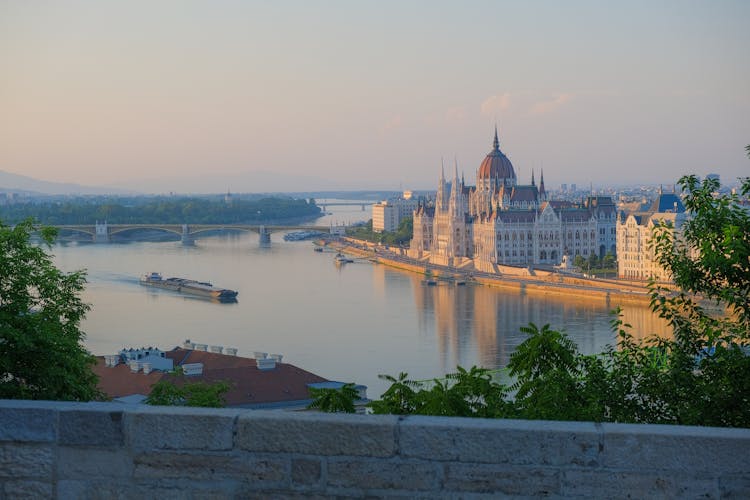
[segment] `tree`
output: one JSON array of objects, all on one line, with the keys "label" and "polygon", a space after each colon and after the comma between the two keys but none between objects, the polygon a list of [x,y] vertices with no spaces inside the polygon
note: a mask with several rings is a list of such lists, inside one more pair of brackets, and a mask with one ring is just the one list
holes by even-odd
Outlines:
[{"label": "tree", "polygon": [[[0,223],[0,398],[86,401],[102,397],[96,387],[97,379],[90,367],[97,361],[83,347],[84,334],[80,329],[80,324],[89,308],[79,297],[86,281],[84,271],[65,273],[56,268],[43,247],[32,244],[30,238],[35,229],[31,220],[27,220],[11,228]],[[43,245],[50,246],[56,234],[52,228],[42,228],[39,232]]]},{"label": "tree", "polygon": [[221,381],[211,384],[203,382],[195,382],[178,385],[169,380],[161,380],[152,386],[152,390],[145,402],[151,405],[174,406],[209,407],[219,408],[226,406],[225,396],[231,386],[225,381]]},{"label": "tree", "polygon": [[313,400],[308,407],[310,409],[316,409],[330,413],[355,413],[354,401],[358,398],[358,391],[353,383],[348,383],[339,388],[335,389],[327,388],[309,388],[310,395],[312,396]]}]

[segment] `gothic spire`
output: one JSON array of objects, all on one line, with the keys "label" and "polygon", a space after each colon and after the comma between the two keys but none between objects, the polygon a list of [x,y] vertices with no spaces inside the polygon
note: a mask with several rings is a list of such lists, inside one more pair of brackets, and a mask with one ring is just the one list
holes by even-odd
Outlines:
[{"label": "gothic spire", "polygon": [[497,125],[495,125],[495,129],[493,145],[493,149],[494,151],[498,151],[499,149],[499,141],[498,136]]},{"label": "gothic spire", "polygon": [[531,185],[534,186],[535,186],[535,182],[534,171],[532,167],[531,178]]}]

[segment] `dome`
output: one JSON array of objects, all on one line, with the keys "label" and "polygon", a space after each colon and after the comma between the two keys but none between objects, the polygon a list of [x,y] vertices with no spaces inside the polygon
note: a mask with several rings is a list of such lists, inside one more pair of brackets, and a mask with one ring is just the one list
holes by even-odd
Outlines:
[{"label": "dome", "polygon": [[499,142],[497,134],[497,130],[495,130],[495,135],[493,143],[493,150],[485,157],[480,166],[477,175],[478,179],[515,179],[516,177],[512,164],[505,154],[499,149]]}]

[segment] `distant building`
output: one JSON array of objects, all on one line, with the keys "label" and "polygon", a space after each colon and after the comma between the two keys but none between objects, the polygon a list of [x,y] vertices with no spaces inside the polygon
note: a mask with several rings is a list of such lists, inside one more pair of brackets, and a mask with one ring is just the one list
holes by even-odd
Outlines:
[{"label": "distant building", "polygon": [[[304,409],[311,401],[308,388],[341,387],[343,383],[329,380],[282,361],[282,356],[256,352],[253,358],[239,357],[236,349],[193,343],[187,340],[182,347],[177,347],[170,351],[161,351],[152,347],[146,348],[121,350],[118,354],[99,357],[93,371],[99,377],[98,388],[113,400],[131,403],[140,403],[150,394],[152,386],[159,381],[169,381],[178,385],[190,382],[216,383],[223,380],[229,383],[230,389],[226,395],[227,407]],[[358,386],[361,400],[366,400],[366,386]],[[178,367],[182,369],[183,375],[176,374],[173,370]]]},{"label": "distant building", "polygon": [[616,252],[616,208],[610,197],[599,196],[577,203],[549,199],[545,188],[543,171],[537,184],[532,170],[530,185],[518,184],[513,165],[500,147],[496,129],[493,146],[477,170],[475,186],[466,186],[463,177],[459,179],[456,166],[451,183],[446,182],[445,175],[442,171],[433,207],[422,203],[414,214],[414,235],[410,248],[410,255],[415,258],[428,258],[431,263],[490,272],[497,271],[497,265],[526,266],[541,265],[556,266],[561,264],[565,255],[572,259],[579,254],[587,258],[592,254],[603,255]]},{"label": "distant building", "polygon": [[621,278],[641,280],[654,279],[658,281],[668,281],[672,278],[657,262],[653,246],[654,229],[662,223],[669,222],[675,231],[679,232],[682,225],[686,218],[685,208],[680,199],[675,193],[664,193],[660,190],[659,194],[647,211],[634,212],[627,215],[623,213],[618,216],[617,235],[618,274]]},{"label": "distant building", "polygon": [[418,206],[418,200],[413,198],[410,191],[404,191],[405,196],[382,201],[382,202],[372,205],[373,232],[393,232],[397,230],[401,220],[411,216]]}]

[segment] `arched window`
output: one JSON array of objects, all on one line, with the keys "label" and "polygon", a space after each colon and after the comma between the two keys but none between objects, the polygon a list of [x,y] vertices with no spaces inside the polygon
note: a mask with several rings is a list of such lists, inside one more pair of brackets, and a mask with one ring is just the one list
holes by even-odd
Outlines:
[{"label": "arched window", "polygon": [[575,238],[576,240],[580,240],[580,232],[577,230],[575,234]]}]

